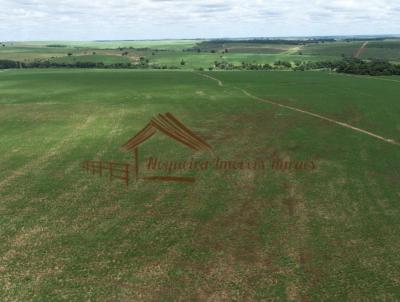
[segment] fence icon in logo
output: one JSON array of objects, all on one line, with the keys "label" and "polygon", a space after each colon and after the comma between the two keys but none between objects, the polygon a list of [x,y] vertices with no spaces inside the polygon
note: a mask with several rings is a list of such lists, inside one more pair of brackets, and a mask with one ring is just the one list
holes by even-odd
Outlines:
[{"label": "fence icon in logo", "polygon": [[[174,140],[195,151],[207,151],[212,152],[212,147],[170,113],[164,113],[152,118],[148,124],[132,138],[122,146],[122,150],[126,152],[132,152],[134,157],[133,171],[135,180],[136,179],[167,181],[186,182],[195,182],[195,177],[173,176],[160,176],[140,177],[139,150],[140,145],[149,139],[158,132],[162,133]],[[99,161],[85,161],[83,164],[83,168],[89,173],[96,175],[103,176],[104,173],[108,172],[109,180],[117,179],[124,181],[128,186],[130,178],[131,165],[126,163],[107,162]]]},{"label": "fence icon in logo", "polygon": [[90,172],[94,175],[98,174],[101,178],[106,171],[109,175],[109,180],[117,179],[122,180],[128,185],[129,183],[129,164],[123,163],[110,162],[96,161],[86,161],[83,164],[83,168],[88,172]]}]

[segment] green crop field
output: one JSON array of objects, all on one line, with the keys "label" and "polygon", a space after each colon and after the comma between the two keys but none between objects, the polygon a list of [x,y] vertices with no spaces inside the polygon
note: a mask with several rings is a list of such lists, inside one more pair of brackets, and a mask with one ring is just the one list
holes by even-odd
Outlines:
[{"label": "green crop field", "polygon": [[369,42],[362,55],[362,58],[368,59],[373,58],[377,58],[394,61],[395,62],[400,62],[400,41],[396,40],[391,41],[390,39],[386,41],[373,41]]},{"label": "green crop field", "polygon": [[[344,57],[355,57],[365,41],[345,41],[293,44],[289,41],[276,43],[270,41],[258,42],[233,41],[226,43],[215,41],[191,40],[156,40],[154,41],[108,41],[78,42],[64,41],[42,42],[14,42],[0,43],[0,60],[13,60],[22,62],[47,61],[61,63],[85,62],[110,64],[121,63],[137,63],[142,58],[147,61],[150,67],[157,65],[187,70],[214,68],[215,62],[224,62],[239,65],[243,62],[247,64],[272,64],[278,61],[286,61],[291,63],[300,62],[314,62],[328,60],[338,60]],[[380,41],[370,41],[359,54],[360,58],[369,60],[374,59],[383,59],[395,62],[400,62],[400,42],[394,38]],[[186,63],[181,65],[182,60]]]},{"label": "green crop field", "polygon": [[84,62],[101,62],[105,64],[119,63],[123,63],[130,62],[129,58],[125,56],[115,55],[109,55],[94,54],[90,55],[80,55],[61,57],[55,58],[51,60],[58,63]]},{"label": "green crop field", "polygon": [[4,44],[19,47],[24,47],[31,46],[40,48],[45,47],[49,45],[61,45],[67,47],[106,49],[127,48],[131,47],[136,48],[153,48],[164,49],[177,50],[194,46],[196,43],[200,43],[202,40],[146,40],[148,41],[142,40],[144,41],[54,41],[50,42],[46,41],[14,42],[9,42]]},{"label": "green crop field", "polygon": [[303,52],[304,54],[315,55],[322,55],[334,57],[339,57],[343,55],[352,57],[362,45],[364,41],[356,41],[354,42],[345,42],[319,43],[315,45],[308,45],[304,47]]},{"label": "green crop field", "polygon": [[[348,76],[324,72],[284,72],[228,71],[214,72],[93,69],[28,69],[0,71],[0,301],[400,301],[400,295],[400,164],[400,109],[400,77],[376,77]],[[141,168],[145,169],[145,157],[156,156],[164,160],[196,158],[214,160],[218,157],[238,161],[269,157],[273,149],[286,161],[315,161],[314,170],[210,170],[192,173],[197,178],[195,183],[155,182],[131,179],[128,187],[121,181],[88,173],[81,167],[85,159],[134,163],[132,156],[120,147],[145,126],[154,115],[170,112],[212,146],[213,152],[192,152],[159,133],[141,147]],[[202,60],[209,62],[221,55],[240,62],[239,53],[200,53],[199,62],[171,49],[154,57],[165,55],[166,63],[187,59],[189,67],[198,66]],[[21,56],[23,52],[6,51],[8,45],[0,49],[0,57]],[[63,48],[37,46],[56,56]],[[320,55],[340,56],[342,50],[329,50]],[[94,59],[108,59],[107,54],[97,50]],[[266,54],[250,54],[249,60],[265,58]]]}]

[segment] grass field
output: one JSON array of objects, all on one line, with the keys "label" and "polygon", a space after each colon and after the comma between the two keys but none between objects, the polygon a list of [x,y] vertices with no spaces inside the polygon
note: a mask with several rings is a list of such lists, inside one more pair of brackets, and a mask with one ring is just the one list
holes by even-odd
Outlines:
[{"label": "grass field", "polygon": [[113,55],[91,54],[93,55],[85,55],[73,56],[61,57],[52,59],[52,61],[59,63],[83,62],[95,62],[95,63],[99,62],[106,64],[119,63],[123,63],[130,62],[129,58],[125,56]]},{"label": "grass field", "polygon": [[390,40],[382,42],[383,41],[375,41],[369,42],[368,46],[365,50],[362,56],[362,58],[368,59],[371,58],[379,58],[388,60],[396,62],[400,62],[400,41],[396,40],[390,41],[392,40]]},{"label": "grass field", "polygon": [[154,48],[168,50],[180,50],[184,48],[188,48],[193,46],[197,43],[201,42],[201,40],[146,40],[148,41],[142,40],[144,41],[54,41],[50,42],[46,41],[15,42],[9,42],[4,44],[9,45],[16,47],[34,47],[41,48],[45,47],[49,45],[61,45],[72,48],[83,48],[104,49],[108,49],[127,48],[131,47],[136,48]]},{"label": "grass field", "polygon": [[[187,71],[79,70],[0,70],[0,300],[7,301],[394,301],[400,300],[400,219],[400,147],[339,125],[259,100],[256,97],[321,115],[400,142],[400,77],[377,78],[331,74],[323,72],[224,72],[198,73]],[[196,173],[197,181],[193,184],[132,181],[128,187],[119,181],[88,174],[80,167],[84,160],[131,162],[131,155],[121,151],[121,145],[143,128],[155,114],[171,112],[212,146],[215,154],[202,153],[194,156],[205,158],[216,155],[235,160],[263,157],[275,149],[287,160],[316,160],[317,168],[313,171],[211,171]],[[165,158],[189,159],[192,154],[162,135],[157,135],[143,146],[143,153]]]},{"label": "grass field", "polygon": [[[148,60],[150,65],[158,64],[188,70],[213,67],[215,61],[223,61],[239,65],[243,63],[272,64],[280,60],[291,62],[313,62],[327,60],[339,60],[342,56],[351,57],[355,56],[365,41],[353,41],[349,42],[341,41],[308,44],[304,45],[278,44],[270,43],[232,42],[227,44],[195,40],[161,40],[159,41],[107,41],[79,42],[64,41],[42,42],[9,42],[0,44],[0,60],[15,60],[25,62],[29,62],[37,60],[52,60],[58,62],[102,62],[106,64],[131,62],[136,64],[141,56]],[[361,59],[383,59],[395,62],[400,62],[400,41],[388,39],[380,41],[370,41],[360,55]],[[180,64],[182,60],[186,62],[185,66]],[[199,48],[200,52],[194,51]]]},{"label": "grass field", "polygon": [[304,54],[315,55],[322,55],[334,57],[339,57],[343,55],[347,56],[352,57],[362,45],[364,41],[357,41],[353,42],[345,42],[323,43],[307,45],[303,50]]}]

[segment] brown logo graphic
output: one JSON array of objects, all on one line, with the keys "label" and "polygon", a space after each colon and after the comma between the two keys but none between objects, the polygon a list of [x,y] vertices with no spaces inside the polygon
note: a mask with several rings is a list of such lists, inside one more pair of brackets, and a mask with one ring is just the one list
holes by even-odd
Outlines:
[{"label": "brown logo graphic", "polygon": [[[158,131],[183,144],[193,150],[198,151],[211,151],[211,146],[182,123],[170,113],[166,113],[164,114],[160,114],[152,119],[137,135],[130,139],[127,143],[123,145],[123,149],[134,153],[136,178],[139,178],[139,151],[138,147],[147,140],[149,139]],[[193,182],[196,180],[192,177],[159,176],[155,176],[151,177],[143,177],[143,179],[152,180],[176,181]]]},{"label": "brown logo graphic", "polygon": [[[134,164],[97,161],[85,161],[83,166],[86,171],[101,176],[108,171],[109,181],[115,179],[124,181],[126,185],[129,185],[131,172],[135,180],[168,181],[190,183],[195,182],[195,177],[191,176],[176,176],[177,173],[188,172],[201,172],[206,171],[212,168],[216,171],[233,171],[242,170],[265,171],[269,169],[272,171],[284,172],[299,171],[314,171],[317,167],[316,162],[312,160],[301,160],[285,159],[285,156],[280,156],[278,152],[274,148],[269,148],[269,153],[257,158],[248,160],[240,159],[225,159],[215,156],[211,146],[204,140],[187,127],[170,113],[164,113],[152,118],[148,124],[133,137],[122,146],[122,151],[133,153]],[[141,166],[140,164],[139,147],[158,132],[194,151],[198,151],[209,152],[212,156],[212,160],[196,160],[193,158],[186,160],[165,160],[155,157],[150,157],[146,158],[146,165],[142,166],[149,171],[165,174],[162,176],[142,176],[139,170]]]},{"label": "brown logo graphic", "polygon": [[[171,176],[162,176],[140,177],[139,165],[139,146],[149,139],[159,131],[174,140],[195,151],[212,151],[212,147],[170,113],[163,114],[160,114],[152,119],[142,130],[122,146],[122,150],[128,152],[132,152],[134,159],[134,175],[136,180],[140,179],[149,180],[189,182],[195,182],[195,177]],[[124,180],[128,186],[130,177],[130,165],[128,164],[111,162],[105,163],[101,161],[84,161],[84,167],[87,172],[91,172],[93,175],[97,174],[102,177],[104,171],[108,171],[110,182],[114,179]]]}]

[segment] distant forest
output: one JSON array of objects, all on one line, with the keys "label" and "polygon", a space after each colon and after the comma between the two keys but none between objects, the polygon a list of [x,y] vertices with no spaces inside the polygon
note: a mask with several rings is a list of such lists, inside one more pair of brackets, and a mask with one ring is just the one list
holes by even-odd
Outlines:
[{"label": "distant forest", "polygon": [[[215,61],[213,66],[209,67],[208,70],[291,70],[295,71],[318,70],[329,70],[341,73],[376,76],[391,75],[400,75],[400,65],[389,63],[391,62],[380,60],[373,60],[369,61],[352,58],[343,58],[345,59],[334,61],[306,62],[296,62],[293,64],[290,62],[280,60],[272,64],[260,64],[243,62],[239,65],[235,65],[224,61]],[[120,63],[106,64],[99,62],[82,62],[60,63],[54,62],[47,60],[43,61],[23,62],[8,60],[0,60],[0,69],[42,68],[99,68],[122,69],[180,69],[176,66],[150,64],[146,60],[136,64],[130,63]],[[200,72],[205,69],[199,68]]]}]

